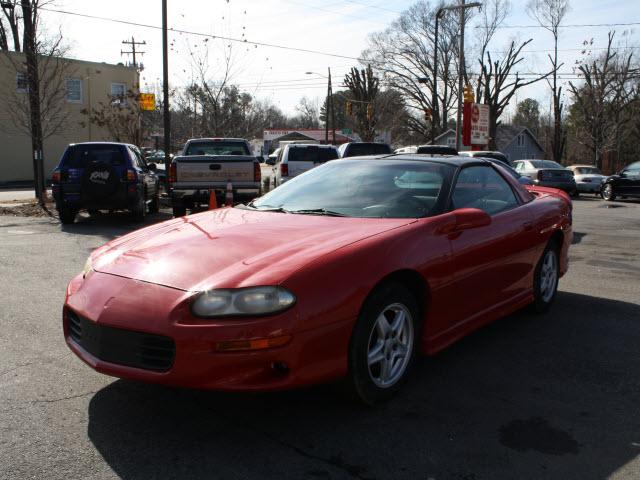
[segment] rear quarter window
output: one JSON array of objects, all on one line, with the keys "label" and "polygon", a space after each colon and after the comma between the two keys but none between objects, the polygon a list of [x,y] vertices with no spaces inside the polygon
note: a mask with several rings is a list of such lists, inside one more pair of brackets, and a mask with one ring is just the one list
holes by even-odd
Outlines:
[{"label": "rear quarter window", "polygon": [[313,146],[309,146],[307,147],[299,147],[289,148],[287,160],[290,162],[295,162],[302,161],[318,163],[319,162],[325,162],[331,160],[337,159],[338,157],[336,150],[332,148],[324,148]]}]

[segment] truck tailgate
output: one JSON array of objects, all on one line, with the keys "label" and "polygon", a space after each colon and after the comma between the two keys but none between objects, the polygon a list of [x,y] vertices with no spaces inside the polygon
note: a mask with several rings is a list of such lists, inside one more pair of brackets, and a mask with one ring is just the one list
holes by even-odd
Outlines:
[{"label": "truck tailgate", "polygon": [[214,183],[223,183],[229,180],[233,182],[254,182],[254,158],[245,156],[209,156],[195,155],[193,156],[180,156],[175,158],[176,168],[177,183],[185,183],[204,186]]}]

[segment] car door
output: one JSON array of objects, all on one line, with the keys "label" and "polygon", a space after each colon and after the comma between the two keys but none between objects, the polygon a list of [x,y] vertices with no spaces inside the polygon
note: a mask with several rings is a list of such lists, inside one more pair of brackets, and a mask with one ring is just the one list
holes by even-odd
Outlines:
[{"label": "car door", "polygon": [[156,194],[157,186],[157,178],[155,174],[150,171],[144,159],[141,154],[137,149],[131,148],[131,151],[133,155],[134,163],[136,167],[137,173],[140,177],[146,193],[145,199],[151,198]]},{"label": "car door", "polygon": [[615,189],[617,194],[633,196],[640,196],[640,162],[636,162],[628,166],[620,172],[620,178],[617,180]]},{"label": "car door", "polygon": [[522,204],[510,185],[491,165],[465,167],[460,171],[451,196],[450,210],[462,208],[479,208],[490,215],[491,223],[486,226],[462,231],[450,236],[452,249],[456,288],[460,301],[454,305],[456,322],[469,321],[492,309],[526,295],[531,286],[532,254],[538,243],[534,230],[532,214],[529,204]]}]

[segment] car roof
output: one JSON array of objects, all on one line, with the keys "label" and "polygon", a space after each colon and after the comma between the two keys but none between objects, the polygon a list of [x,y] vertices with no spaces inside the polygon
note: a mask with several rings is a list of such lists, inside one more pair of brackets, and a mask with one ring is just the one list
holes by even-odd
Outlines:
[{"label": "car roof", "polygon": [[586,168],[584,167],[593,168],[598,168],[598,167],[594,165],[582,164],[574,164],[567,167],[568,168]]},{"label": "car roof", "polygon": [[328,144],[304,143],[294,143],[290,144],[286,144],[285,147],[307,147],[312,146],[326,148],[336,148],[334,145]]},{"label": "car roof", "polygon": [[247,139],[237,138],[215,137],[204,137],[202,138],[194,138],[187,140],[187,142],[200,141],[230,141],[247,142]]},{"label": "car roof", "polygon": [[478,158],[459,156],[435,156],[425,157],[424,155],[409,153],[400,153],[398,154],[388,154],[368,156],[350,157],[339,160],[342,161],[355,161],[378,160],[391,160],[432,163],[440,163],[458,167],[473,165],[489,165],[493,164],[490,160],[482,158]]},{"label": "car roof", "polygon": [[92,141],[88,142],[78,142],[69,144],[69,146],[78,145],[110,145],[129,146],[134,146],[134,145],[126,143],[119,142],[99,141]]}]

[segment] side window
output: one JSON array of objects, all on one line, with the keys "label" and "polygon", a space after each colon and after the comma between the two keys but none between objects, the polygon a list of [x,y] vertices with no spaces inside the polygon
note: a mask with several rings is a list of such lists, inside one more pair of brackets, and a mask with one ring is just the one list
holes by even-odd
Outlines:
[{"label": "side window", "polygon": [[465,168],[459,173],[452,197],[452,209],[467,208],[478,208],[491,215],[513,208],[519,205],[514,193],[506,180],[490,166],[474,166]]},{"label": "side window", "polygon": [[148,168],[145,161],[144,160],[140,154],[134,149],[130,149],[131,155],[135,166],[143,170],[147,170]]},{"label": "side window", "polygon": [[281,148],[276,159],[276,163],[280,163],[282,161],[286,147],[282,147],[284,148]]}]

